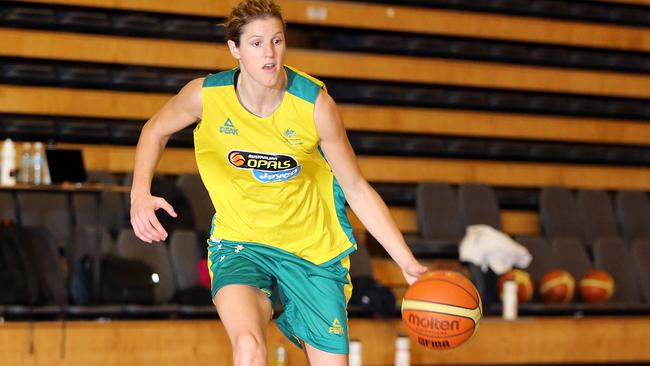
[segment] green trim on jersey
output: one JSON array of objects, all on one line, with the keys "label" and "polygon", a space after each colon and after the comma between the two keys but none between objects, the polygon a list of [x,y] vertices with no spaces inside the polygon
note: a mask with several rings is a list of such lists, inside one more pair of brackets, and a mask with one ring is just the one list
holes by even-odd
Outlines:
[{"label": "green trim on jersey", "polygon": [[308,78],[302,75],[301,75],[288,67],[284,69],[287,71],[288,82],[287,80],[287,91],[292,94],[310,103],[314,104],[321,90],[321,86],[316,83]]},{"label": "green trim on jersey", "polygon": [[203,87],[215,87],[233,85],[234,81],[234,74],[238,71],[238,67],[233,69],[224,71],[214,74],[210,74],[204,78]]},{"label": "green trim on jersey", "polygon": [[343,191],[338,182],[334,176],[333,181],[333,185],[334,197],[336,209],[338,220],[342,228],[346,234],[349,240],[355,245],[357,244],[355,239],[353,235],[352,227],[348,219],[346,210],[345,205],[346,199]]}]

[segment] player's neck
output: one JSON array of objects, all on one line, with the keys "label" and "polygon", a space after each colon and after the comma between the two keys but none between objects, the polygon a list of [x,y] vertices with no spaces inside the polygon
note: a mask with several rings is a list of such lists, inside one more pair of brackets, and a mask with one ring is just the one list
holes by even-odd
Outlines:
[{"label": "player's neck", "polygon": [[236,90],[239,101],[248,111],[260,117],[268,116],[276,110],[282,101],[286,87],[286,74],[278,80],[277,84],[271,87],[262,85],[245,72],[241,71],[238,76]]}]

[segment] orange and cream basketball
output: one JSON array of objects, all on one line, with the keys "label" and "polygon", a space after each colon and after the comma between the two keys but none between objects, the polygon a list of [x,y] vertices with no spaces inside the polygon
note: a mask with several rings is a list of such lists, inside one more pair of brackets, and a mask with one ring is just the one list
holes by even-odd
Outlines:
[{"label": "orange and cream basketball", "polygon": [[457,272],[449,271],[432,271],[422,276],[409,287],[404,296],[402,304],[402,318],[408,334],[413,341],[423,346],[437,350],[445,350],[457,347],[469,340],[476,332],[482,316],[482,304],[478,292],[470,280]]},{"label": "orange and cream basketball", "polygon": [[530,301],[533,295],[534,287],[532,279],[529,273],[523,270],[519,269],[513,269],[500,276],[498,282],[498,289],[500,298],[502,298],[503,286],[506,281],[514,281],[517,285],[517,298],[519,303],[524,303]]},{"label": "orange and cream basketball", "polygon": [[545,274],[540,281],[540,286],[539,290],[544,302],[551,303],[565,303],[570,302],[573,298],[575,290],[575,279],[568,271],[560,269],[555,269]]},{"label": "orange and cream basketball", "polygon": [[594,269],[584,274],[579,282],[579,291],[581,300],[587,303],[601,303],[609,300],[612,296],[615,290],[614,280],[612,278],[606,271]]}]

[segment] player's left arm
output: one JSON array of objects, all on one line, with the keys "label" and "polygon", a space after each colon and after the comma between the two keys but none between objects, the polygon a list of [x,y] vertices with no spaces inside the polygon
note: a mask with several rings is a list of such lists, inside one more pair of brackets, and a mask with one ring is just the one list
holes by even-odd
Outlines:
[{"label": "player's left arm", "polygon": [[316,127],[320,140],[320,145],[340,185],[351,208],[367,229],[374,236],[401,268],[408,283],[414,282],[417,277],[426,271],[426,267],[422,266],[414,257],[404,240],[387,207],[381,198],[365,179],[362,175],[353,150],[348,140],[344,126],[333,99],[324,91],[318,96],[315,106],[314,118]]}]

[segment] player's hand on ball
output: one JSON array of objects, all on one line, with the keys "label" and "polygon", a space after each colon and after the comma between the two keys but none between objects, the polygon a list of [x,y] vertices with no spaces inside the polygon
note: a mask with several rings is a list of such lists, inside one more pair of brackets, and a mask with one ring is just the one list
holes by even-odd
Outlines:
[{"label": "player's hand on ball", "polygon": [[419,263],[416,259],[402,268],[402,272],[405,278],[409,285],[416,281],[419,276],[427,272],[428,268]]},{"label": "player's hand on ball", "polygon": [[160,223],[155,214],[156,210],[162,208],[172,217],[178,217],[173,208],[164,198],[148,195],[141,195],[132,199],[130,213],[130,221],[136,236],[143,241],[149,243],[156,241],[161,241],[166,239],[168,234]]}]

